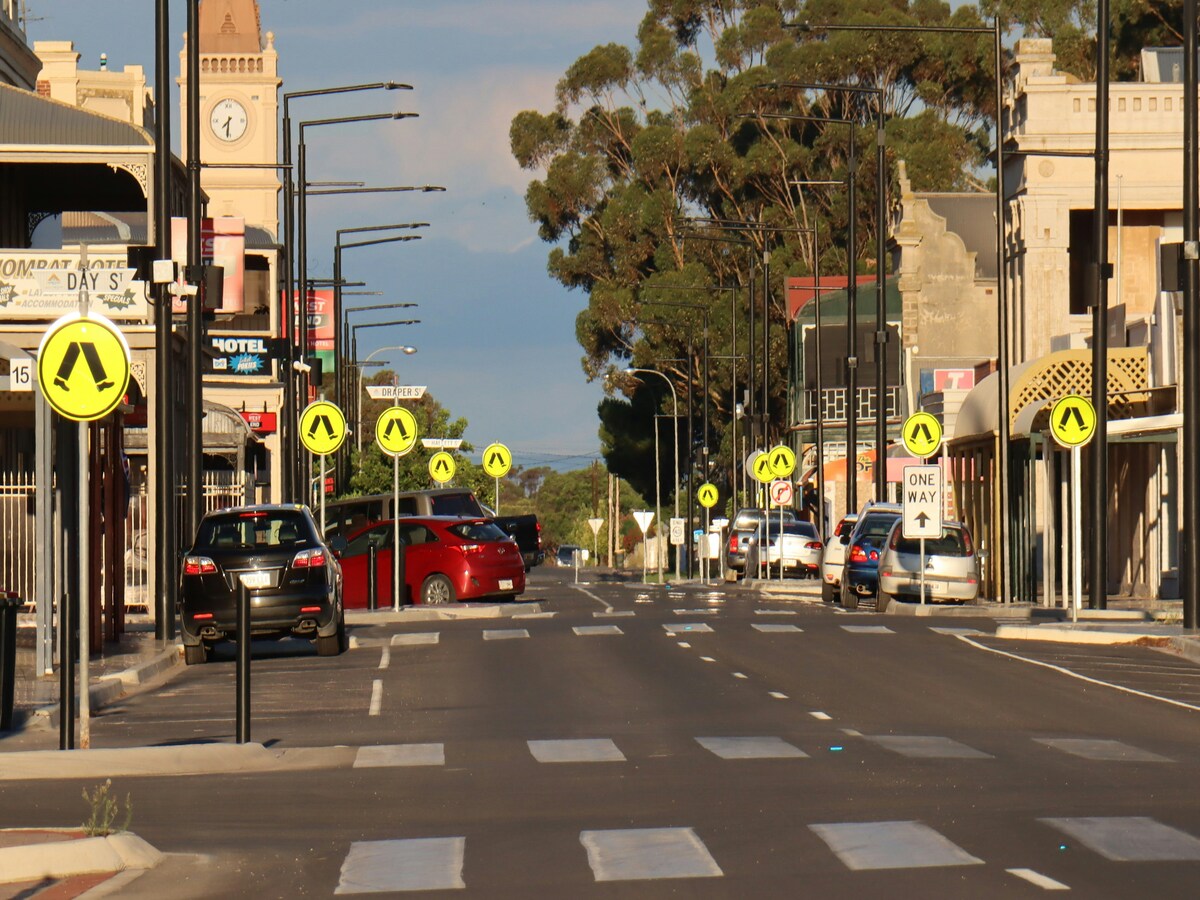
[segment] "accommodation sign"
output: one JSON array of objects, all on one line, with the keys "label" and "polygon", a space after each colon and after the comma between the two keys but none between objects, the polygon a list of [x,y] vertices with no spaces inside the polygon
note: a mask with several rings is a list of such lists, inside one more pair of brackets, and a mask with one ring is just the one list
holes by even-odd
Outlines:
[{"label": "accommodation sign", "polygon": [[210,343],[215,357],[211,361],[211,371],[217,374],[240,375],[269,375],[271,371],[270,363],[271,359],[269,342],[265,336],[237,335],[210,335]]},{"label": "accommodation sign", "polygon": [[[22,250],[18,251],[0,251],[0,319],[55,320],[79,307],[78,293],[64,292],[62,285],[53,284],[47,273],[78,272],[80,265],[79,252],[55,250]],[[89,304],[91,309],[111,320],[147,321],[151,318],[145,283],[124,277],[128,264],[125,252],[113,253],[88,249]],[[122,273],[120,277],[105,277],[104,270]]]}]

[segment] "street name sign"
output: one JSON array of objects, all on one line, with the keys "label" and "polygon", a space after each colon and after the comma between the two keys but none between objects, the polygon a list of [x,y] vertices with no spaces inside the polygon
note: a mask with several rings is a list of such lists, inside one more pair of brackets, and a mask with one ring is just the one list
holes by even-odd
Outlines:
[{"label": "street name sign", "polygon": [[1071,448],[1084,446],[1093,438],[1096,429],[1097,418],[1094,406],[1088,399],[1077,395],[1069,395],[1057,401],[1052,408],[1050,422],[1051,430],[1056,441],[1064,447]]},{"label": "street name sign", "polygon": [[367,385],[366,389],[371,399],[408,400],[418,400],[422,398],[427,390],[427,386],[396,385]]},{"label": "street name sign", "polygon": [[347,437],[347,423],[344,415],[338,406],[328,401],[317,401],[308,405],[303,411],[300,418],[300,437],[305,448],[315,455],[325,456],[337,451]]},{"label": "street name sign", "polygon": [[902,437],[905,447],[912,456],[924,459],[934,454],[941,445],[943,433],[941,422],[932,414],[925,412],[917,412],[907,418],[902,429]]},{"label": "street name sign", "polygon": [[383,452],[391,456],[403,456],[414,448],[418,435],[418,426],[415,416],[405,407],[394,406],[386,409],[379,416],[376,423],[376,440]]},{"label": "street name sign", "polygon": [[76,421],[92,421],[103,417],[116,408],[125,396],[130,376],[131,358],[129,346],[120,330],[104,316],[70,313],[54,323],[44,335],[38,351],[37,375],[40,388],[53,409],[66,418]]},{"label": "street name sign", "polygon": [[902,534],[905,539],[940,538],[942,531],[942,485],[941,468],[937,465],[906,466],[903,471],[903,493]]},{"label": "street name sign", "polygon": [[461,446],[462,442],[462,438],[424,438],[420,440],[424,449],[447,450],[458,450]]},{"label": "street name sign", "polygon": [[491,443],[484,451],[482,457],[484,472],[494,478],[502,478],[510,471],[512,463],[512,454],[508,447],[502,443]]}]

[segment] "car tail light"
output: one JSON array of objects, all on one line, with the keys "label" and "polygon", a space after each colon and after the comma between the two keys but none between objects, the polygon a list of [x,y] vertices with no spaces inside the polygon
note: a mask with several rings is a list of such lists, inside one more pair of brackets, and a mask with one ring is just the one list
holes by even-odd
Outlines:
[{"label": "car tail light", "polygon": [[879,573],[883,577],[891,577],[893,573],[889,570],[884,570]]},{"label": "car tail light", "polygon": [[239,515],[240,518],[250,518],[254,519],[259,518],[263,518],[267,516],[266,512],[258,511],[260,512],[244,512]]},{"label": "car tail light", "polygon": [[462,553],[464,557],[468,557],[474,555],[483,551],[483,546],[479,544],[473,544],[466,543],[458,545],[458,550]]},{"label": "car tail light", "polygon": [[306,606],[301,608],[300,613],[321,613],[321,606]]},{"label": "car tail light", "polygon": [[806,549],[815,550],[819,550],[823,549],[823,543],[819,541],[811,541],[805,544]]},{"label": "car tail light", "polygon": [[852,563],[859,563],[866,562],[868,558],[866,553],[861,545],[856,544],[851,547],[849,555],[849,561]]},{"label": "car tail light", "polygon": [[968,530],[964,526],[961,531],[966,555],[970,556],[974,554],[972,538]]},{"label": "car tail light", "polygon": [[302,551],[296,554],[292,563],[293,568],[304,568],[321,567],[325,565],[326,561],[325,551],[322,547],[310,550]]},{"label": "car tail light", "polygon": [[542,546],[542,527],[540,521],[536,523],[537,539],[537,543],[539,550]]},{"label": "car tail light", "polygon": [[213,560],[207,557],[199,556],[188,556],[185,558],[184,571],[185,575],[195,576],[216,573],[217,568]]},{"label": "car tail light", "polygon": [[193,617],[194,620],[209,620],[213,619],[213,613],[196,613]]},{"label": "car tail light", "polygon": [[738,551],[738,537],[736,533],[732,533],[730,537],[728,548],[728,552],[735,553]]},{"label": "car tail light", "polygon": [[879,553],[878,550],[872,549],[869,552],[869,557],[870,561],[878,561],[879,557]]}]

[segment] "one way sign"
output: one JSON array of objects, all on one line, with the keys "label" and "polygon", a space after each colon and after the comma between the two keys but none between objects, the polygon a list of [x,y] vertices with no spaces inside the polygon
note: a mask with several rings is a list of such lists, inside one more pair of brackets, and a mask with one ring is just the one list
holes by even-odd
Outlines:
[{"label": "one way sign", "polygon": [[902,535],[905,539],[940,538],[942,531],[942,476],[940,466],[935,465],[905,466],[903,473],[903,492]]}]

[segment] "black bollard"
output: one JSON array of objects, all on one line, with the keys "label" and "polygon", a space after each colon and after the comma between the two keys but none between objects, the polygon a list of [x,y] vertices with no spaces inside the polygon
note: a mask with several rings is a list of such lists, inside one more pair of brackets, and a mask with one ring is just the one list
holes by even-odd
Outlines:
[{"label": "black bollard", "polygon": [[250,695],[251,657],[250,598],[248,589],[239,580],[238,591],[237,635],[236,688],[236,741],[240,744],[250,742]]},{"label": "black bollard", "polygon": [[14,709],[15,685],[15,665],[18,611],[24,603],[15,596],[0,590],[0,732],[9,730],[12,726]]},{"label": "black bollard", "polygon": [[378,608],[378,592],[377,549],[375,545],[371,544],[368,549],[367,591],[368,593],[368,609],[375,610]]},{"label": "black bollard", "polygon": [[58,621],[59,631],[59,672],[60,676],[59,695],[59,750],[75,749],[75,723],[76,713],[75,690],[75,661],[74,608],[70,597],[64,593],[60,600]]}]

